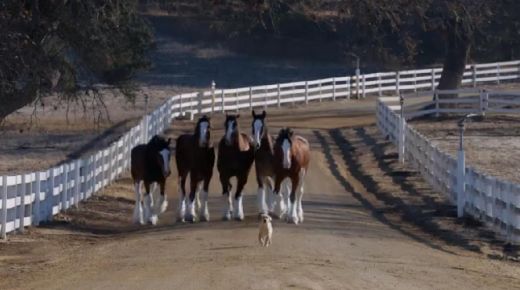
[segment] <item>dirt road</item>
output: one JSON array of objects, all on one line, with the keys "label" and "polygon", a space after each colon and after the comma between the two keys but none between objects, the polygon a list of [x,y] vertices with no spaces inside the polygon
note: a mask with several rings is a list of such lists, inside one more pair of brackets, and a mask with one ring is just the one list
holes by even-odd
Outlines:
[{"label": "dirt road", "polygon": [[[111,186],[102,196],[87,202],[79,209],[68,213],[69,222],[32,230],[28,234],[12,236],[9,244],[0,244],[0,272],[0,289],[293,289],[513,289],[520,285],[520,267],[518,263],[491,259],[481,253],[465,249],[463,245],[447,243],[412,224],[400,221],[384,202],[378,200],[345,160],[345,148],[338,145],[336,131],[347,137],[352,128],[371,127],[373,123],[373,101],[352,101],[319,105],[311,109],[295,108],[269,111],[269,124],[273,135],[280,126],[294,126],[297,132],[308,138],[312,146],[312,164],[307,178],[304,199],[305,223],[295,226],[275,219],[273,243],[268,249],[259,247],[256,240],[257,230],[255,199],[256,186],[251,174],[246,190],[245,205],[246,220],[242,222],[219,220],[223,205],[216,171],[210,189],[210,211],[212,220],[208,223],[182,224],[173,222],[177,203],[175,178],[171,178],[167,188],[171,206],[161,218],[159,226],[130,226],[133,196],[131,183],[127,178]],[[169,134],[173,136],[192,128],[193,123],[188,121],[175,122]],[[243,112],[240,127],[248,133],[250,126],[249,112]],[[222,128],[222,117],[215,116],[213,126],[218,129]],[[214,136],[222,136],[222,130],[216,130]],[[375,166],[376,162],[367,161],[369,166]],[[382,174],[373,178],[387,178]],[[361,145],[353,150],[364,150]],[[453,231],[465,231],[461,227]]]}]

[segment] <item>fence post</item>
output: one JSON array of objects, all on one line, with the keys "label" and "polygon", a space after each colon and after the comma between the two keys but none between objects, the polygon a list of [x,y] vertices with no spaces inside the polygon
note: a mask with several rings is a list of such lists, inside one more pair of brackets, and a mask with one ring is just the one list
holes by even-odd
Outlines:
[{"label": "fence post", "polygon": [[332,82],[333,87],[332,98],[333,96],[333,101],[337,100],[336,99],[336,80],[337,79],[333,78],[333,84]]},{"label": "fence post", "polygon": [[249,90],[249,100],[250,108],[252,111],[253,107],[252,92],[252,87],[250,87]]},{"label": "fence post", "polygon": [[24,232],[25,220],[25,205],[26,185],[26,175],[22,173],[21,178],[21,183],[17,185],[17,189],[19,185],[21,188],[21,190],[17,191],[17,195],[20,194],[20,205],[18,213],[19,225],[19,232]]},{"label": "fence post", "polygon": [[465,197],[465,154],[463,146],[463,140],[464,124],[465,123],[461,122],[458,124],[460,132],[459,148],[457,156],[457,217],[462,217],[464,213]]},{"label": "fence post", "polygon": [[471,67],[472,71],[472,83],[473,87],[476,87],[477,85],[477,70],[476,65],[472,65]]},{"label": "fence post", "polygon": [[221,112],[224,113],[225,111],[225,101],[224,96],[225,98],[224,91],[225,90],[222,90],[221,95]]},{"label": "fence post", "polygon": [[347,100],[350,100],[351,98],[351,90],[352,92],[351,87],[351,77],[347,77],[347,79],[346,83],[348,92],[347,96]]},{"label": "fence post", "polygon": [[277,87],[277,103],[278,107],[281,107],[281,100],[280,89],[280,85],[278,82]]},{"label": "fence post", "polygon": [[362,75],[362,97],[365,98],[366,98],[365,87],[365,75]]},{"label": "fence post", "polygon": [[396,94],[399,95],[400,93],[400,72],[398,72],[400,71],[396,72]]},{"label": "fence post", "polygon": [[239,103],[238,96],[238,92],[235,92],[236,108],[236,113],[240,112],[239,111]]},{"label": "fence post", "polygon": [[264,109],[267,109],[268,103],[268,91],[266,87],[264,90]]},{"label": "fence post", "polygon": [[78,158],[75,162],[75,175],[74,200],[74,204],[77,209],[79,205],[79,199],[81,183],[81,174],[80,170],[81,160],[79,159]]},{"label": "fence post", "polygon": [[61,198],[62,206],[61,210],[64,210],[68,208],[67,203],[68,203],[67,199],[68,191],[68,176],[69,166],[70,165],[66,164],[64,166],[64,172],[62,172],[63,181],[62,179],[63,187],[63,189],[61,194]]},{"label": "fence post", "polygon": [[415,70],[414,69],[413,76],[414,82],[413,80],[414,88],[414,92],[417,92],[417,71]]},{"label": "fence post", "polygon": [[404,165],[405,141],[405,127],[406,123],[404,113],[404,99],[402,95],[400,95],[400,110],[399,131],[399,137],[398,144],[399,150],[398,154],[399,158],[399,162]]},{"label": "fence post", "polygon": [[305,81],[305,104],[308,104],[308,81]]},{"label": "fence post", "polygon": [[431,70],[431,90],[434,91],[435,89],[435,70],[433,67]]},{"label": "fence post", "polygon": [[440,115],[440,110],[439,97],[439,93],[434,88],[434,93],[435,109],[435,115],[437,119]]},{"label": "fence post", "polygon": [[1,232],[1,238],[5,240],[7,231],[6,232],[7,216],[7,187],[8,189],[7,182],[7,176],[3,175],[5,176],[2,176],[2,202],[1,219],[1,223],[2,227]]},{"label": "fence post", "polygon": [[359,99],[360,99],[360,70],[358,69],[356,69],[356,98]]},{"label": "fence post", "polygon": [[53,213],[54,199],[55,179],[55,168],[51,168],[50,173],[50,184],[47,185],[48,189],[47,187],[46,202],[47,206],[46,207],[46,215],[45,220],[47,221],[52,220]]},{"label": "fence post", "polygon": [[211,92],[212,104],[212,108],[211,113],[214,113],[215,109],[215,92],[216,84],[214,80],[212,80],[211,85]]},{"label": "fence post", "polygon": [[36,226],[38,226],[40,222],[40,204],[41,194],[40,196],[41,190],[41,172],[37,172],[35,178],[35,186],[34,190],[35,194],[35,198],[33,210],[33,214],[32,212],[33,217],[32,224]]},{"label": "fence post", "polygon": [[322,84],[320,81],[319,86],[319,102],[322,102],[322,91],[321,86],[322,88]]},{"label": "fence post", "polygon": [[[202,91],[198,93],[198,104],[197,113],[202,114],[203,106],[202,101],[203,103],[203,91]],[[193,117],[193,114],[192,115]]]},{"label": "fence post", "polygon": [[379,97],[382,97],[382,82],[381,73],[377,73],[378,81],[378,93]]},{"label": "fence post", "polygon": [[180,94],[179,99],[179,104],[180,116],[183,116],[184,114],[183,101],[182,97],[183,99],[183,94]]},{"label": "fence post", "polygon": [[497,84],[500,84],[500,63],[497,63],[496,68]]}]

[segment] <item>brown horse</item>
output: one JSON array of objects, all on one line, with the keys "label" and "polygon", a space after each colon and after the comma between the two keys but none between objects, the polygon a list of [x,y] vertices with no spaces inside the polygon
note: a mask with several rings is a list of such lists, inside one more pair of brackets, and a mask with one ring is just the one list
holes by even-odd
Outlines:
[{"label": "brown horse", "polygon": [[[162,137],[156,135],[146,144],[141,144],[134,147],[131,151],[131,173],[134,183],[136,195],[136,202],[134,212],[134,222],[143,224],[147,221],[154,225],[157,223],[158,215],[166,211],[168,203],[165,193],[165,185],[166,179],[170,174],[170,158],[171,154],[170,145],[171,139],[166,140]],[[153,209],[153,200],[150,194],[150,185],[155,182],[159,184],[161,197],[160,205],[160,209],[158,213]],[[145,188],[144,201],[144,205],[142,204],[140,187],[142,181]]]},{"label": "brown horse", "polygon": [[[275,185],[274,194],[278,196],[280,202],[284,202],[280,194],[279,196],[281,182],[286,178],[289,178],[291,182],[291,187],[289,211],[287,218],[288,222],[296,224],[303,221],[302,197],[304,192],[304,180],[310,161],[310,147],[309,143],[305,138],[295,135],[291,129],[287,128],[280,130],[274,146],[275,156]],[[298,190],[298,196],[295,195]]]},{"label": "brown horse", "polygon": [[[258,187],[257,200],[258,210],[260,214],[264,214],[274,211],[276,215],[280,218],[285,214],[286,210],[284,202],[276,202],[276,210],[274,209],[275,205],[273,196],[272,195],[274,177],[275,177],[274,163],[275,159],[274,150],[274,144],[273,139],[270,135],[265,121],[266,113],[264,110],[261,114],[256,114],[253,109],[252,114],[253,118],[252,125],[253,142],[255,146],[255,165]],[[285,196],[286,200],[288,197],[289,188],[286,189]],[[288,186],[288,183],[284,183]],[[268,192],[265,191],[267,188]]]},{"label": "brown horse", "polygon": [[[232,214],[235,219],[240,220],[244,218],[242,202],[242,191],[247,181],[249,172],[252,166],[254,159],[254,148],[252,142],[249,137],[245,134],[240,133],[237,121],[240,115],[226,115],[226,119],[224,124],[225,128],[225,134],[219,143],[218,154],[217,168],[219,172],[223,193],[226,203],[223,219],[230,220]],[[235,195],[234,206],[230,195],[231,185],[230,181],[231,177],[237,177],[237,187]]]},{"label": "brown horse", "polygon": [[[200,202],[197,202],[199,208],[201,220],[205,221],[209,221],[208,197],[208,189],[210,181],[212,177],[215,158],[215,154],[213,146],[211,142],[211,127],[210,118],[205,115],[198,120],[193,134],[185,134],[178,137],[176,143],[176,163],[178,171],[179,204],[178,219],[180,221],[188,220],[193,222],[197,220],[197,216],[195,208],[195,204],[198,200],[197,192],[202,182],[202,207],[200,207]],[[186,197],[185,185],[188,174],[190,174],[190,192],[188,204],[188,212],[186,213],[185,197]]]}]

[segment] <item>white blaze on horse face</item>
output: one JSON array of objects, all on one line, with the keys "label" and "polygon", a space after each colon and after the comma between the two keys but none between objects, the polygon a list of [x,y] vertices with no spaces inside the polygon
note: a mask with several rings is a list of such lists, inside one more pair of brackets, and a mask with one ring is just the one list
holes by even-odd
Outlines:
[{"label": "white blaze on horse face", "polygon": [[256,146],[260,146],[261,141],[260,138],[263,126],[263,122],[259,119],[258,119],[253,122],[254,137],[254,141]]},{"label": "white blaze on horse face", "polygon": [[166,149],[164,149],[160,151],[160,153],[163,159],[163,171],[164,176],[168,176],[170,174],[169,161],[170,154],[170,150]]},{"label": "white blaze on horse face", "polygon": [[199,146],[202,147],[206,144],[208,140],[206,140],[207,138],[207,133],[209,125],[208,122],[204,121],[199,124]]},{"label": "white blaze on horse face", "polygon": [[231,143],[231,137],[234,131],[234,121],[228,121],[227,124],[226,134],[225,137],[227,142],[230,143]]},{"label": "white blaze on horse face", "polygon": [[283,166],[285,169],[289,169],[291,166],[291,155],[290,148],[291,150],[291,145],[288,139],[284,139],[283,144],[282,142],[283,158]]}]

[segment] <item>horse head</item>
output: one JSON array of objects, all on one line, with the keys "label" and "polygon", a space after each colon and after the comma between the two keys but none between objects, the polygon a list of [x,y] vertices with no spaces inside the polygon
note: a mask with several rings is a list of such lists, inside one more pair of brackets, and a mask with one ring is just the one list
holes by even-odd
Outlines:
[{"label": "horse head", "polygon": [[279,131],[279,132],[278,136],[276,140],[276,147],[281,148],[281,153],[283,157],[283,169],[287,169],[291,168],[291,149],[293,141],[293,137],[294,133],[292,129],[288,128],[284,128]]},{"label": "horse head", "polygon": [[167,178],[171,173],[170,166],[171,150],[170,148],[171,138],[166,139],[163,137],[156,135],[147,143],[148,148],[153,155],[153,161],[160,167],[164,177]]},{"label": "horse head", "polygon": [[238,121],[237,121],[240,116],[240,114],[234,115],[230,115],[226,114],[226,117],[224,125],[225,127],[225,137],[224,135],[226,145],[230,146],[234,143],[233,141],[237,139],[239,135]]},{"label": "horse head", "polygon": [[256,114],[254,110],[252,110],[252,115],[253,119],[252,124],[252,130],[254,146],[256,147],[256,149],[260,148],[261,143],[261,139],[265,136],[266,132],[265,125],[265,120],[266,114],[265,110],[260,114]]},{"label": "horse head", "polygon": [[209,147],[211,138],[211,125],[210,118],[205,115],[198,119],[198,121],[195,130],[195,134],[199,147]]}]

